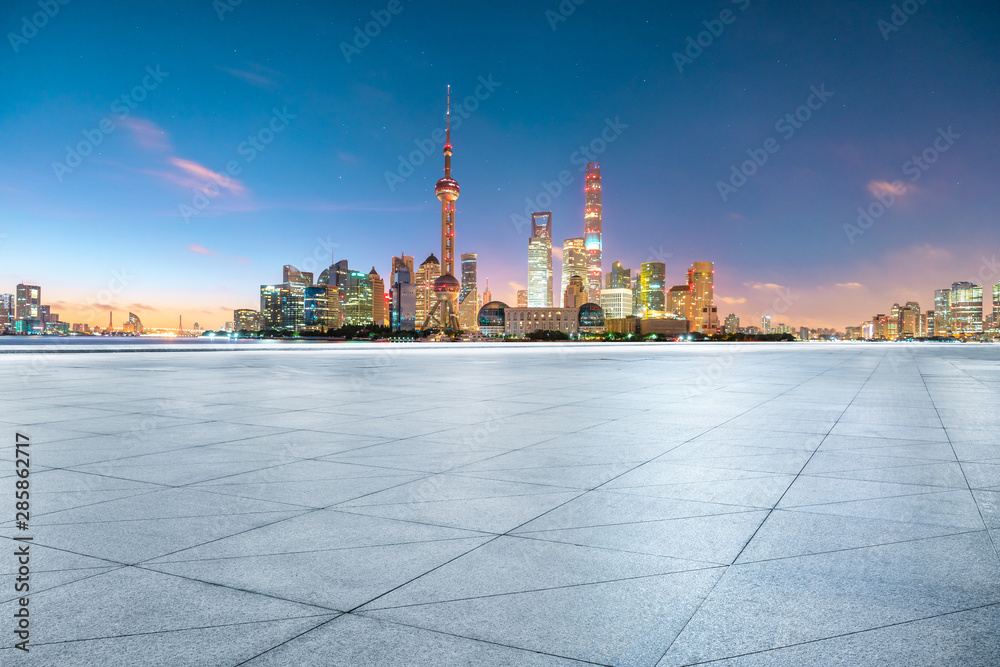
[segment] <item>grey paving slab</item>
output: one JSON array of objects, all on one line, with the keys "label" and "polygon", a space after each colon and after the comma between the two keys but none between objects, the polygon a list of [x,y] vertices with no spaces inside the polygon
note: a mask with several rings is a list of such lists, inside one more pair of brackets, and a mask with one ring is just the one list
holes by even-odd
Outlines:
[{"label": "grey paving slab", "polygon": [[[711,660],[720,664],[993,665],[1000,642],[1000,435],[1000,347],[983,345],[750,344],[618,345],[352,345],[208,352],[0,355],[0,442],[12,442],[15,429],[32,436],[33,651],[24,664],[323,665],[679,665]],[[12,447],[0,447],[0,487],[13,483]],[[0,545],[13,545],[12,517],[0,517]],[[11,575],[15,564],[0,557],[0,574]]]}]

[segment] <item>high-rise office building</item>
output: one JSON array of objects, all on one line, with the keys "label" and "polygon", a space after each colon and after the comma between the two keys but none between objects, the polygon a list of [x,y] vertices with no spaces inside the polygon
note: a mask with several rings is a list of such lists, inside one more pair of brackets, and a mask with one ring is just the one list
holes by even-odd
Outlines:
[{"label": "high-rise office building", "polygon": [[[303,304],[303,314],[304,328],[325,333],[328,329],[337,327],[331,322],[330,313],[330,294],[329,285],[320,284],[306,287],[304,291]],[[337,291],[331,293],[337,298]]]},{"label": "high-rise office building", "polygon": [[950,299],[950,314],[951,328],[954,335],[966,337],[982,333],[983,329],[982,322],[983,288],[971,282],[964,281],[952,283]]},{"label": "high-rise office building", "polygon": [[951,327],[951,316],[950,312],[951,296],[951,288],[935,289],[934,306],[934,336],[946,336],[950,335]]},{"label": "high-rise office building", "polygon": [[16,298],[14,294],[0,294],[0,332],[8,332],[12,330],[16,321]]},{"label": "high-rise office building", "polygon": [[426,320],[431,309],[435,302],[433,287],[434,283],[441,275],[441,264],[432,253],[419,267],[414,281],[415,293],[415,314],[417,327],[422,327]]},{"label": "high-rise office building", "polygon": [[[363,271],[349,270],[345,278],[345,283],[343,287],[344,300],[343,309],[343,321],[345,325],[369,326],[373,321],[373,293],[371,276]],[[383,300],[380,294],[378,299]]]},{"label": "high-rise office building", "polygon": [[585,280],[587,277],[587,256],[584,238],[572,238],[564,240],[563,249],[560,294],[560,299],[565,293],[570,279],[574,276],[579,276]]},{"label": "high-rise office building", "polygon": [[918,302],[907,302],[903,307],[898,309],[897,322],[897,336],[900,338],[914,338],[921,337],[923,333],[921,325],[921,312]]},{"label": "high-rise office building", "polygon": [[570,279],[563,297],[563,308],[578,308],[586,303],[588,293],[585,278],[578,275],[574,275]]},{"label": "high-rise office building", "polygon": [[262,321],[263,330],[281,330],[282,303],[285,299],[282,294],[287,294],[287,288],[282,284],[275,285],[261,285],[260,290],[260,310]]},{"label": "high-rise office building", "polygon": [[478,312],[482,304],[480,300],[477,281],[478,263],[478,255],[474,253],[463,253],[461,257],[462,269],[462,286],[459,301],[459,323],[463,331],[473,331],[478,329],[477,318]]},{"label": "high-rise office building", "polygon": [[601,303],[599,304],[608,319],[622,319],[633,315],[633,294],[631,288],[606,288],[600,294]]},{"label": "high-rise office building", "polygon": [[41,287],[36,285],[18,284],[16,288],[15,319],[17,321],[36,320],[40,321],[41,315]]},{"label": "high-rise office building", "polygon": [[772,317],[769,315],[763,315],[761,319],[761,333],[765,334],[769,334],[773,332],[772,325]]},{"label": "high-rise office building", "polygon": [[478,257],[477,253],[463,253],[461,256],[461,266],[462,270],[461,287],[459,302],[464,301],[466,296],[471,293],[478,293],[477,276],[477,271]]},{"label": "high-rise office building", "polygon": [[674,286],[667,292],[666,307],[667,312],[672,313],[677,317],[686,319],[689,323],[689,331],[694,331],[695,318],[694,313],[694,293],[691,285],[686,284]]},{"label": "high-rise office building", "polygon": [[724,321],[724,333],[730,334],[738,332],[740,325],[739,317],[735,314],[732,313],[727,315]]},{"label": "high-rise office building", "polygon": [[458,307],[461,284],[454,274],[455,230],[455,205],[460,193],[459,184],[451,177],[451,166],[452,146],[450,142],[450,86],[448,86],[448,93],[446,119],[446,142],[443,149],[444,159],[444,177],[437,181],[434,192],[441,203],[441,275],[432,283],[433,304],[428,304],[428,312],[422,328],[439,328],[447,330],[459,330]]},{"label": "high-rise office building", "polygon": [[993,286],[993,304],[992,321],[994,327],[1000,327],[1000,282],[999,282]]},{"label": "high-rise office building", "polygon": [[234,330],[239,331],[243,330],[254,332],[260,331],[262,327],[261,315],[259,311],[251,309],[236,309],[233,314]]},{"label": "high-rise office building", "polygon": [[371,284],[372,302],[372,322],[378,326],[384,326],[388,323],[386,322],[385,303],[385,295],[384,282],[379,275],[374,266],[369,273],[369,279]]},{"label": "high-rise office building", "polygon": [[600,164],[596,162],[587,163],[585,179],[585,221],[585,245],[587,256],[587,276],[588,302],[598,304],[602,281],[602,186]]},{"label": "high-rise office building", "polygon": [[516,291],[516,297],[517,307],[521,308],[524,307],[528,307],[528,289],[522,289]]},{"label": "high-rise office building", "polygon": [[400,281],[398,275],[400,271],[405,270],[407,274],[407,279],[405,282],[413,283],[415,275],[414,258],[401,253],[400,257],[393,256],[391,262],[391,268],[389,278],[389,283],[390,287]]},{"label": "high-rise office building", "polygon": [[641,265],[640,273],[639,313],[645,317],[662,317],[666,310],[665,277],[665,262],[646,262]]},{"label": "high-rise office building", "polygon": [[528,307],[553,307],[552,239],[552,212],[532,212],[531,233],[528,246],[529,259],[528,264]]},{"label": "high-rise office building", "polygon": [[619,261],[615,261],[612,265],[611,270],[605,275],[605,289],[632,289],[632,284],[631,269],[625,269]]},{"label": "high-rise office building", "polygon": [[710,336],[718,331],[718,319],[717,308],[714,303],[714,267],[712,262],[694,262],[688,272],[688,284],[692,287],[694,301],[693,305],[695,321],[692,322],[691,331],[696,331]]}]

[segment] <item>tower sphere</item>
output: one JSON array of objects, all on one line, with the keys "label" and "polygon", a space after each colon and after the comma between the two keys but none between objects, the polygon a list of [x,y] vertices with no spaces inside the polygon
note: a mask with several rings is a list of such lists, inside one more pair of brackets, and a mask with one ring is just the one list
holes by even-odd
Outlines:
[{"label": "tower sphere", "polygon": [[460,193],[460,189],[458,184],[454,179],[447,177],[443,177],[437,183],[435,189],[436,197],[441,201],[445,201],[452,202],[456,201]]},{"label": "tower sphere", "polygon": [[452,292],[457,294],[460,290],[461,286],[460,282],[453,276],[449,274],[445,274],[435,280],[432,288],[435,293],[446,292]]}]

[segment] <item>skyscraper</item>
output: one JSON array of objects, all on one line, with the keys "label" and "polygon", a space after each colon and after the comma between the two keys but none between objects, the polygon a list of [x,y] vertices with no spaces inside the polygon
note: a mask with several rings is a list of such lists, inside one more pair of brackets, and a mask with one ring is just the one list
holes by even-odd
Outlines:
[{"label": "skyscraper", "polygon": [[528,307],[528,290],[524,289],[516,291],[516,297],[517,307],[521,308],[524,307]]},{"label": "skyscraper", "polygon": [[586,303],[587,294],[585,280],[582,276],[574,275],[570,279],[563,297],[563,308],[578,308]]},{"label": "skyscraper", "polygon": [[724,329],[725,333],[730,334],[738,332],[740,325],[739,317],[736,314],[732,313],[727,315],[724,321]]},{"label": "skyscraper", "polygon": [[17,284],[16,289],[15,321],[35,320],[40,320],[41,311],[40,286],[23,284]]},{"label": "skyscraper", "polygon": [[678,317],[686,319],[689,323],[689,331],[695,331],[694,299],[694,295],[692,286],[688,284],[674,286],[667,292],[666,311],[672,313]]},{"label": "skyscraper", "polygon": [[633,293],[631,288],[606,288],[601,291],[600,297],[601,301],[600,305],[607,319],[622,319],[633,315]]},{"label": "skyscraper", "polygon": [[952,283],[950,299],[950,316],[952,333],[959,336],[969,336],[983,332],[982,317],[983,288],[973,283],[964,281]]},{"label": "skyscraper", "polygon": [[434,281],[432,289],[435,299],[423,324],[423,328],[439,328],[449,330],[460,330],[460,324],[458,318],[458,300],[461,284],[454,276],[455,218],[455,203],[460,193],[459,185],[451,176],[451,165],[452,147],[450,143],[450,86],[448,86],[446,121],[446,141],[443,150],[445,160],[444,175],[436,184],[435,193],[441,204],[441,276]]},{"label": "skyscraper", "polygon": [[391,268],[389,278],[389,283],[390,287],[400,281],[398,275],[400,271],[405,269],[407,276],[406,282],[413,283],[415,274],[414,268],[414,258],[401,253],[400,257],[393,256],[391,262]]},{"label": "skyscraper", "polygon": [[643,262],[640,271],[640,283],[639,306],[641,314],[646,317],[662,317],[666,310],[665,277],[665,262]]},{"label": "skyscraper", "polygon": [[262,327],[260,312],[252,309],[236,309],[233,314],[234,330],[239,331],[244,330],[253,332],[260,331]]},{"label": "skyscraper", "polygon": [[281,320],[283,293],[287,295],[287,288],[281,284],[276,285],[261,285],[260,290],[260,310],[262,321],[262,326],[264,330],[277,330],[281,329]]},{"label": "skyscraper", "polygon": [[934,325],[933,327],[935,336],[946,336],[950,335],[951,327],[951,315],[950,311],[951,297],[951,290],[948,288],[935,290],[934,305]]},{"label": "skyscraper", "polygon": [[378,326],[384,326],[388,323],[386,322],[385,303],[385,295],[384,282],[379,275],[374,266],[369,273],[369,279],[371,284],[372,302],[372,322]]},{"label": "skyscraper", "polygon": [[584,238],[572,238],[564,240],[563,247],[560,298],[565,294],[570,278],[577,276],[586,279],[587,273],[587,255],[585,245]]},{"label": "skyscraper", "polygon": [[433,286],[435,281],[441,274],[441,268],[440,263],[433,253],[419,266],[414,282],[415,294],[415,309],[416,327],[422,327],[426,321],[430,310],[434,304],[434,295]]},{"label": "skyscraper", "polygon": [[619,261],[615,261],[612,265],[610,272],[606,275],[605,286],[606,289],[632,289],[631,269],[625,269]]},{"label": "skyscraper", "polygon": [[601,289],[602,275],[602,197],[600,164],[596,162],[587,163],[585,182],[585,244],[587,256],[587,274],[588,302],[599,303],[599,294]]},{"label": "skyscraper", "polygon": [[477,271],[478,255],[474,253],[463,253],[461,257],[462,273],[462,284],[459,301],[459,320],[462,330],[471,331],[478,328],[476,319],[481,303],[479,299],[477,280]]},{"label": "skyscraper", "polygon": [[[345,283],[343,287],[344,300],[343,311],[343,323],[349,325],[366,326],[373,323],[373,299],[372,280],[370,275],[361,271],[349,270],[345,278]],[[381,293],[378,300],[383,301]]]},{"label": "skyscraper", "polygon": [[528,286],[528,307],[553,307],[552,236],[552,212],[532,212],[531,235],[529,239]]},{"label": "skyscraper", "polygon": [[693,307],[695,319],[692,323],[691,330],[709,335],[716,333],[718,329],[718,318],[717,309],[714,303],[714,268],[712,262],[694,262],[692,266],[688,271],[688,283],[693,292]]}]

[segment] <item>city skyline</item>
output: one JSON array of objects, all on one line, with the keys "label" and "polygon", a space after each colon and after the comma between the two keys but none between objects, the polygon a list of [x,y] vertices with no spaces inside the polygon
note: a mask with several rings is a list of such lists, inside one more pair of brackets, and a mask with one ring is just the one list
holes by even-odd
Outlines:
[{"label": "city skyline", "polygon": [[[220,16],[209,6],[181,3],[170,10],[150,9],[143,21],[105,11],[86,45],[73,4],[4,54],[3,82],[22,97],[1,107],[6,151],[0,162],[4,293],[19,283],[42,285],[62,319],[104,325],[108,310],[139,315],[147,327],[174,326],[179,318],[219,325],[258,302],[253,287],[273,280],[276,265],[327,267],[333,253],[387,277],[395,253],[424,258],[437,248],[435,182],[439,177],[440,89],[452,84],[461,123],[463,196],[455,254],[478,253],[480,281],[491,278],[494,298],[514,305],[517,290],[526,288],[526,230],[515,223],[526,212],[552,210],[553,275],[561,275],[562,240],[584,236],[584,169],[591,160],[602,165],[602,264],[618,261],[635,272],[648,261],[664,261],[668,287],[696,260],[715,262],[719,319],[732,312],[752,322],[785,294],[789,324],[842,329],[869,319],[894,302],[930,303],[935,289],[968,279],[990,290],[999,278],[993,216],[999,198],[989,173],[996,156],[996,59],[986,27],[998,17],[995,5],[966,1],[945,9],[929,4],[885,36],[878,26],[892,11],[881,3],[847,3],[835,11],[839,26],[804,5],[776,14],[754,3],[720,3],[692,8],[648,7],[632,14],[589,2],[554,24],[541,7],[475,8],[456,22],[495,21],[498,39],[523,31],[542,45],[517,54],[460,35],[446,48],[434,39],[431,13],[407,4],[358,53],[342,50],[382,7],[311,8],[326,23],[303,30],[293,14],[241,5]],[[635,39],[616,48],[589,49],[584,37],[605,23]],[[189,33],[204,38],[206,51],[195,56],[164,36]],[[51,69],[51,55],[83,53],[72,75]],[[705,46],[688,50],[688,39],[718,24],[724,29]],[[296,50],[274,52],[263,31],[295,40]],[[17,33],[26,5],[8,9],[4,24]],[[767,40],[768,30],[793,24],[779,47]],[[758,73],[750,77],[738,64],[745,53]],[[714,23],[725,8],[735,13],[732,23]],[[882,67],[875,76],[863,68],[874,61]]]}]

